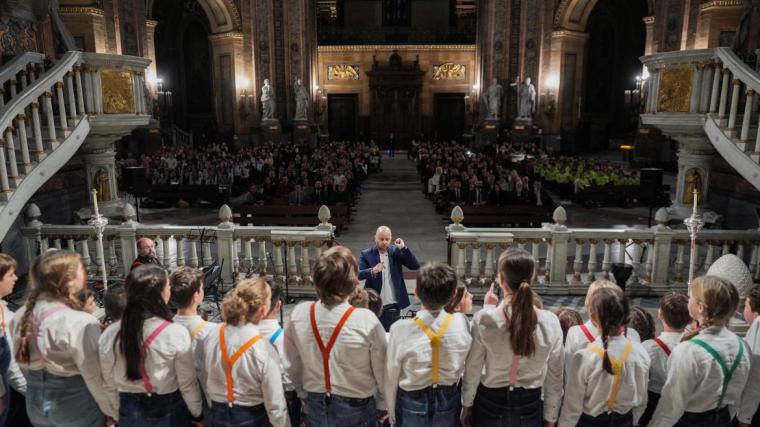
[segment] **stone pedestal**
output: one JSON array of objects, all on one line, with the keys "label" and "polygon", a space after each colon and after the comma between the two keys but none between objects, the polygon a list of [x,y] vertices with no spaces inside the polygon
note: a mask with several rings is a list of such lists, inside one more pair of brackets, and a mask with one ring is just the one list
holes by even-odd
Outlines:
[{"label": "stone pedestal", "polygon": [[262,137],[264,141],[277,140],[282,132],[280,123],[278,119],[266,119],[261,121],[261,131]]},{"label": "stone pedestal", "polygon": [[692,215],[693,205],[690,192],[693,187],[687,181],[696,179],[699,192],[698,205],[698,210],[708,224],[719,222],[721,218],[720,214],[710,211],[707,202],[709,194],[709,186],[712,161],[716,153],[706,136],[702,135],[673,135],[679,143],[678,160],[678,175],[676,181],[675,193],[673,193],[672,206],[667,210],[671,220],[682,220]]},{"label": "stone pedestal", "polygon": [[533,136],[533,122],[532,118],[515,118],[511,129],[512,137],[512,144],[522,144],[531,143]]},{"label": "stone pedestal", "polygon": [[309,143],[312,138],[312,127],[308,120],[304,119],[295,119],[292,121],[293,129],[293,138],[294,142],[300,144],[305,143]]},{"label": "stone pedestal", "polygon": [[499,135],[500,129],[501,124],[499,119],[485,119],[480,127],[480,133],[482,138],[486,140],[493,141],[497,140]]}]

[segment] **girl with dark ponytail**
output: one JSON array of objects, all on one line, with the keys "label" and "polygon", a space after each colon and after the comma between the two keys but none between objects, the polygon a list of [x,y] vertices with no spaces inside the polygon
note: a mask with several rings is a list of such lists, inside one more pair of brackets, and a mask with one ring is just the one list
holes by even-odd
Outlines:
[{"label": "girl with dark ponytail", "polygon": [[36,426],[103,426],[106,421],[105,415],[114,416],[115,410],[106,397],[100,367],[98,363],[98,341],[101,335],[100,323],[95,317],[80,310],[80,304],[74,295],[86,287],[87,274],[79,255],[73,252],[58,250],[51,250],[43,253],[34,260],[30,269],[30,289],[25,305],[14,314],[10,327],[13,337],[13,346],[18,364],[25,369],[27,381],[26,408],[30,421]]},{"label": "girl with dark ponytail", "polygon": [[176,427],[202,424],[202,402],[194,367],[190,333],[185,327],[171,322],[172,314],[167,304],[171,294],[168,273],[160,266],[148,264],[133,269],[125,280],[125,287],[127,302],[121,321],[110,325],[100,341],[100,362],[104,377],[109,396],[114,406],[118,408],[118,423],[120,427],[156,425]]},{"label": "girl with dark ponytail", "polygon": [[499,258],[498,282],[505,295],[504,301],[497,307],[483,309],[475,315],[472,326],[472,345],[466,362],[462,390],[463,406],[461,420],[465,426],[490,426],[503,425],[505,419],[513,426],[552,426],[556,423],[562,398],[563,380],[563,333],[558,318],[553,313],[535,307],[536,295],[531,288],[536,276],[536,263],[530,254],[524,250],[512,248],[505,251]]},{"label": "girl with dark ponytail", "polygon": [[641,344],[625,336],[625,326],[629,318],[630,310],[628,300],[619,287],[607,287],[596,290],[590,300],[591,313],[590,318],[600,335],[587,347],[576,352],[569,364],[566,389],[572,392],[565,396],[559,422],[563,426],[580,426],[585,427],[608,426],[631,427],[636,423],[634,411],[638,417],[646,407],[648,378],[650,362],[649,355]]}]

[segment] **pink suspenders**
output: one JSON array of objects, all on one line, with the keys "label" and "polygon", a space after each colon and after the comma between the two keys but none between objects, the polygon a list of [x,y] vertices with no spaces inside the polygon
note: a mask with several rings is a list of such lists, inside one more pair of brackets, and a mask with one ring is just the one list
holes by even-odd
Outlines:
[{"label": "pink suspenders", "polygon": [[139,367],[143,383],[148,395],[150,396],[153,390],[153,386],[151,383],[145,368],[145,357],[146,351],[151,343],[165,328],[171,324],[171,321],[164,320],[149,336],[144,342],[141,348],[140,355],[140,360]]}]

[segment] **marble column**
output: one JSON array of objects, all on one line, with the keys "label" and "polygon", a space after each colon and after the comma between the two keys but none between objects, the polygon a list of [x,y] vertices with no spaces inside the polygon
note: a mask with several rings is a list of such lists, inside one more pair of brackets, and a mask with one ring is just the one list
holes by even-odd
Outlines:
[{"label": "marble column", "polygon": [[690,215],[692,211],[691,196],[686,194],[689,186],[686,179],[693,180],[695,175],[698,176],[698,188],[700,194],[698,200],[698,210],[703,211],[708,210],[709,185],[713,159],[717,155],[706,135],[702,134],[692,134],[688,135],[672,135],[679,144],[678,156],[678,172],[674,197],[669,212],[672,218],[684,218]]},{"label": "marble column", "polygon": [[[98,190],[100,211],[104,216],[118,217],[123,203],[119,196],[117,187],[114,142],[119,139],[120,135],[112,134],[91,134],[86,137],[78,155],[84,168],[88,194],[93,189]],[[101,170],[105,170],[107,179],[106,189],[108,194],[104,195],[97,178]],[[89,217],[89,210],[79,215]]]}]

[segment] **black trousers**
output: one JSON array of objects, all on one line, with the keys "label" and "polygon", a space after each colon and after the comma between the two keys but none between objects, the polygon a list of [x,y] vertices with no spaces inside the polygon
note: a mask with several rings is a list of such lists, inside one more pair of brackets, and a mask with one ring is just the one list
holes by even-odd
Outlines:
[{"label": "black trousers", "polygon": [[399,320],[400,316],[400,309],[398,304],[391,304],[383,307],[383,312],[379,319],[386,332],[388,332],[392,324]]},{"label": "black trousers", "polygon": [[731,418],[727,405],[719,410],[712,410],[699,413],[685,412],[674,427],[734,427],[738,426],[738,422],[735,418]]},{"label": "black trousers", "polygon": [[649,424],[656,409],[661,396],[660,394],[648,391],[648,399],[647,406],[639,421],[638,425],[641,427],[645,427]]}]

